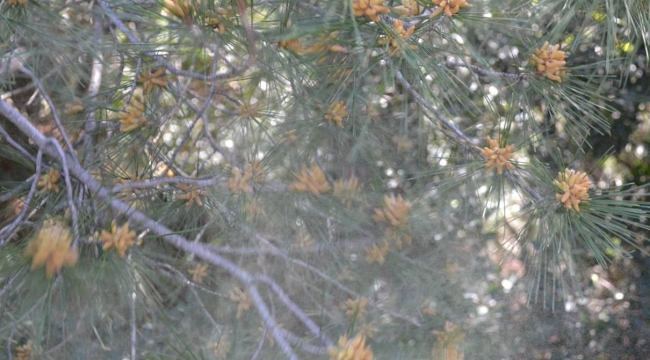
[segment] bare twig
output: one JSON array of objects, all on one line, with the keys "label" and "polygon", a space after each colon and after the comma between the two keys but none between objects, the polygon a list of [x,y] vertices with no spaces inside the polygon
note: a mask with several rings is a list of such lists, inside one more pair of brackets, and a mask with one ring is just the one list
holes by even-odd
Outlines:
[{"label": "bare twig", "polygon": [[33,162],[37,161],[36,160],[32,154],[31,154],[19,144],[8,134],[4,128],[0,125],[0,135],[2,135],[7,141],[13,147],[24,156]]},{"label": "bare twig", "polygon": [[30,76],[35,84],[41,95],[46,102],[50,108],[51,114],[57,128],[67,147],[68,151],[72,157],[76,159],[76,155],[74,149],[65,129],[62,124],[60,118],[59,118],[57,109],[49,96],[48,92],[45,89],[40,80],[32,71],[25,67],[23,67],[20,71]]},{"label": "bare twig", "polygon": [[[66,194],[71,213],[71,218],[72,220],[74,237],[75,237],[73,246],[76,248],[79,237],[78,212],[74,200],[70,174],[68,169],[66,156],[63,150],[57,141],[53,138],[49,137],[50,138],[45,138],[45,143],[48,144],[58,152],[62,166],[62,170],[64,174],[64,180],[66,187]],[[72,160],[77,161],[73,156]]]},{"label": "bare twig", "polygon": [[33,177],[31,186],[28,194],[24,202],[25,203],[21,211],[11,224],[0,230],[0,248],[2,248],[11,235],[18,227],[23,222],[28,211],[33,197],[36,190],[39,178],[42,165],[42,158],[43,152],[39,149],[36,160],[36,171]]},{"label": "bare twig", "polygon": [[517,74],[501,72],[485,69],[481,67],[474,65],[458,62],[448,61],[444,64],[449,67],[462,67],[470,69],[479,74],[488,76],[501,77],[517,80],[521,80],[524,78],[524,74],[522,73]]},{"label": "bare twig", "polygon": [[0,290],[0,299],[2,299],[2,298],[7,291],[11,288],[11,286],[16,279],[17,277],[21,275],[24,269],[25,268],[21,268],[14,274],[9,279]]}]

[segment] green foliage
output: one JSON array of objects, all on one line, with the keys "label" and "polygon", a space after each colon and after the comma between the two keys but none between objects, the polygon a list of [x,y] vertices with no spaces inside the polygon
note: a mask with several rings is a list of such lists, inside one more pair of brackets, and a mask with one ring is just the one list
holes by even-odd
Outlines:
[{"label": "green foliage", "polygon": [[[650,14],[646,0],[601,0],[467,1],[389,1],[165,0],[76,2],[52,0],[35,2],[6,1],[0,4],[0,189],[0,326],[0,352],[19,359],[28,343],[33,358],[129,358],[164,359],[335,358],[347,348],[368,360],[368,345],[377,359],[508,358],[533,354],[539,347],[532,338],[517,346],[485,350],[485,342],[515,344],[518,339],[500,338],[478,324],[501,326],[500,317],[526,306],[555,309],[594,292],[585,274],[648,253],[647,151],[650,98],[642,92],[648,65]],[[602,150],[612,128],[618,148]],[[594,349],[574,349],[586,358],[595,358]],[[625,139],[616,139],[621,124],[626,125]],[[45,236],[42,229],[64,229]],[[50,280],[42,266],[57,274]]]}]

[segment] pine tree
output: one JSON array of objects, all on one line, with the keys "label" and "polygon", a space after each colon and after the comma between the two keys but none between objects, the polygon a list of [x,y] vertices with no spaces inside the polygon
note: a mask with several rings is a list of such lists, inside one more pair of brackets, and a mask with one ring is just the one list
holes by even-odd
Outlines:
[{"label": "pine tree", "polygon": [[[7,1],[0,3],[0,168],[0,339],[0,351],[14,358],[142,358],[271,359],[275,358],[414,359],[549,358],[533,339],[519,340],[487,330],[480,324],[508,327],[498,315],[504,307],[557,314],[583,305],[603,285],[614,302],[626,297],[624,287],[603,278],[607,268],[633,269],[632,258],[645,259],[648,249],[647,149],[650,99],[646,93],[650,16],[647,0],[534,0],[526,2],[505,0],[303,0]],[[592,359],[601,353],[564,344],[572,353]]]}]

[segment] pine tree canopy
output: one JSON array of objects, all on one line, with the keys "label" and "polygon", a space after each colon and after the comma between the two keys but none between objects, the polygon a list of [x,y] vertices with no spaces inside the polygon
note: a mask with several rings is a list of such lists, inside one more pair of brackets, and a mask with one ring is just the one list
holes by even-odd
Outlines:
[{"label": "pine tree canopy", "polygon": [[650,1],[638,0],[0,0],[0,359],[299,359],[364,360],[379,359],[642,359],[650,350],[650,200]]}]

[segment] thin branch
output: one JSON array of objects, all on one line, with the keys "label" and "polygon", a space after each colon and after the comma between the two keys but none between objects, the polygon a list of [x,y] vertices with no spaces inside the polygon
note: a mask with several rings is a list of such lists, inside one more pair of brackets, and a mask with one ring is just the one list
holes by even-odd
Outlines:
[{"label": "thin branch", "polygon": [[136,280],[131,258],[132,254],[129,254],[127,258],[127,269],[131,276],[132,280],[132,287],[129,301],[130,311],[130,320],[131,332],[130,336],[131,344],[131,360],[136,360],[137,329],[136,314],[136,301],[137,297],[136,284]]},{"label": "thin branch", "polygon": [[6,77],[10,77],[15,72],[19,71],[24,65],[31,55],[27,48],[23,47],[19,47],[6,54],[9,56],[4,58],[0,62],[0,76]]},{"label": "thin branch", "polygon": [[417,91],[404,77],[399,69],[395,69],[395,75],[397,79],[418,102],[437,117],[446,127],[455,133],[458,137],[466,142],[465,146],[469,148],[474,149],[473,141],[462,132],[452,121],[448,119],[437,109],[433,106],[417,92]]},{"label": "thin branch", "polygon": [[11,349],[12,349],[13,337],[15,329],[16,328],[12,328],[8,337],[7,338],[6,348],[7,354],[7,359],[9,360],[13,360],[13,357]]},{"label": "thin branch", "polygon": [[516,184],[523,189],[530,195],[534,197],[538,202],[542,202],[544,199],[542,195],[539,192],[527,185],[513,174],[510,170],[506,169],[505,174],[505,175],[511,182]]},{"label": "thin branch", "polygon": [[139,182],[132,181],[112,187],[110,191],[113,193],[118,193],[127,189],[151,189],[164,184],[183,184],[194,185],[200,188],[204,188],[216,185],[224,178],[219,175],[212,175],[209,177],[202,178],[178,177],[173,177],[169,178],[165,177],[155,178],[145,181],[137,181]]},{"label": "thin branch", "polygon": [[150,156],[156,161],[163,162],[169,169],[173,171],[174,174],[177,174],[186,178],[190,178],[189,174],[186,174],[183,170],[179,168],[167,158],[160,148],[156,147],[156,145],[149,140],[147,140],[146,145],[150,152]]},{"label": "thin branch", "polygon": [[167,84],[170,91],[176,98],[175,104],[169,112],[161,117],[160,122],[161,125],[167,123],[178,111],[183,103],[188,103],[185,95],[192,80],[188,79],[185,85],[180,84],[180,80],[177,80],[177,84],[173,86]]},{"label": "thin branch", "polygon": [[[102,14],[98,11],[93,11],[92,17],[95,42],[96,42],[95,49],[97,56],[93,56],[90,80],[86,94],[87,98],[92,99],[97,95],[102,84],[103,62],[103,54],[101,51],[103,44],[103,33],[104,23]],[[99,126],[96,114],[97,110],[95,104],[88,110],[88,114],[84,126],[84,133],[82,138],[84,146],[86,150],[84,156],[84,165],[87,166],[93,163],[95,158],[94,137],[93,135]],[[83,192],[80,190],[80,196],[83,196]],[[120,72],[118,78],[122,77]]]},{"label": "thin branch", "polygon": [[474,65],[452,61],[448,61],[444,64],[449,67],[462,67],[470,69],[479,74],[487,76],[502,77],[512,79],[514,79],[518,81],[524,79],[525,75],[522,73],[517,74],[501,72],[485,69],[481,67]]},{"label": "thin branch", "polygon": [[[5,100],[10,97],[24,93],[29,91],[35,87],[35,83],[31,82],[26,85],[22,87],[12,90],[2,94],[1,98]],[[60,65],[52,69],[42,76],[41,75],[41,80],[45,80],[58,73],[61,71],[61,65]]]},{"label": "thin branch", "polygon": [[60,281],[58,276],[51,287],[51,292],[44,292],[41,296],[29,310],[25,312],[18,318],[13,321],[9,324],[1,328],[0,329],[0,333],[4,332],[6,329],[15,327],[13,325],[20,323],[40,305],[52,292],[53,294],[55,290],[59,285]]},{"label": "thin branch", "polygon": [[[124,52],[118,50],[117,54],[119,57],[119,65],[114,86],[116,88],[120,88],[122,84],[122,80],[124,73],[126,62]],[[113,43],[121,43],[114,29],[115,28],[110,27],[110,32],[112,36]],[[116,94],[119,92],[115,92]],[[99,11],[96,12],[99,13]],[[99,15],[102,16],[104,15]],[[103,28],[102,31],[103,33]]]},{"label": "thin branch", "polygon": [[99,11],[94,11],[92,16],[96,53],[92,62],[91,74],[86,95],[91,98],[97,95],[102,83],[103,61],[103,53],[100,51],[102,47],[102,43],[104,23],[104,19]]},{"label": "thin branch", "polygon": [[[269,311],[266,305],[262,307],[257,307],[258,311],[260,315],[264,321],[270,328],[274,337],[277,342],[279,346],[288,357],[292,360],[297,360],[298,358],[288,342],[286,338],[273,317]],[[254,303],[258,304],[265,304],[257,288],[253,283],[248,286],[249,293]]]},{"label": "thin branch", "polygon": [[150,265],[155,267],[159,270],[162,275],[168,278],[176,281],[184,285],[201,290],[201,291],[211,295],[226,299],[230,298],[228,295],[216,292],[208,289],[192,281],[185,277],[183,273],[179,270],[168,264],[159,262],[151,259],[147,257],[143,257],[143,260]]},{"label": "thin branch", "polygon": [[[15,186],[14,188],[0,195],[0,202],[4,202],[10,200],[15,197],[21,192],[23,191],[23,190],[22,186]],[[31,175],[30,177],[24,180],[24,182],[31,182],[35,176],[39,177],[36,175]]]},{"label": "thin branch", "polygon": [[[214,150],[219,153],[231,164],[237,167],[241,167],[235,156],[220,146],[216,141],[212,135],[207,127],[207,121],[202,121],[202,131],[204,135]],[[214,89],[214,83],[213,83],[210,90],[210,96],[205,97],[203,101],[208,104],[212,104],[211,98],[215,92]],[[189,101],[185,103],[196,112],[200,111],[193,103]],[[192,92],[189,93],[192,94]]]},{"label": "thin branch", "polygon": [[263,348],[268,330],[268,326],[269,325],[265,324],[257,347],[252,357],[251,356],[251,360],[256,360],[259,356]]},{"label": "thin branch", "polygon": [[[177,155],[180,150],[185,144],[189,138],[192,131],[200,119],[201,120],[203,117],[203,115],[209,106],[215,89],[216,82],[213,81],[210,88],[207,98],[203,105],[196,114],[194,121],[190,125],[186,131],[181,141],[176,147],[172,153],[170,157],[170,161],[174,164]],[[213,73],[217,71],[216,56],[213,61]],[[203,123],[207,122],[203,118]]]},{"label": "thin branch", "polygon": [[192,286],[190,289],[192,292],[196,300],[199,304],[199,306],[202,310],[205,315],[209,320],[213,326],[213,327],[217,328],[219,326],[218,325],[216,321],[207,309],[205,305],[196,291]]},{"label": "thin branch", "polygon": [[271,278],[265,275],[259,275],[254,279],[270,286],[272,289],[289,310],[300,319],[307,328],[325,344],[330,347],[333,343],[323,333],[321,328],[312,320],[305,313],[298,305],[294,303],[279,285]]},{"label": "thin branch", "polygon": [[11,224],[0,230],[0,248],[4,247],[5,243],[10,237],[13,232],[17,229],[24,220],[27,213],[33,197],[36,190],[40,174],[42,163],[42,159],[43,151],[39,150],[36,160],[36,171],[33,177],[31,186],[28,194],[24,202],[24,205],[21,211]]},{"label": "thin branch", "polygon": [[43,352],[43,355],[50,356],[48,355],[58,350],[66,344],[70,342],[71,340],[75,339],[77,334],[72,334],[70,335],[69,335],[59,343]]},{"label": "thin branch", "polygon": [[[479,148],[473,145],[473,141],[468,137],[452,122],[448,119],[437,109],[433,106],[417,92],[417,91],[403,76],[399,69],[395,69],[395,74],[397,79],[421,105],[434,114],[444,125],[461,139],[464,140],[463,145],[475,154],[480,152]],[[513,175],[510,171],[506,170],[505,176],[513,183],[516,184],[532,196],[538,201],[542,201],[543,197],[534,189],[530,187],[518,178]]]},{"label": "thin branch", "polygon": [[[242,106],[244,104],[240,100],[231,96],[227,91],[221,90],[215,90],[214,94],[222,96],[230,101],[234,103],[238,106]],[[201,99],[205,100],[205,97],[197,92],[192,90],[188,90],[189,94],[193,96],[194,98]],[[225,111],[225,109],[217,107],[216,105],[212,104],[211,105],[213,108],[218,110]]]},{"label": "thin branch", "polygon": [[370,245],[378,243],[370,238],[362,238],[333,243],[331,244],[323,242],[313,246],[282,249],[274,245],[262,235],[258,235],[267,240],[263,243],[271,247],[242,247],[220,246],[208,245],[211,250],[223,254],[232,254],[246,256],[271,255],[284,257],[290,254],[316,254],[326,250],[337,248],[342,248],[347,251],[352,250],[360,250]]},{"label": "thin branch", "polygon": [[35,84],[41,95],[48,105],[50,109],[52,117],[54,120],[55,124],[61,135],[66,145],[71,156],[76,159],[76,155],[74,149],[65,129],[58,115],[57,109],[48,94],[40,80],[32,71],[25,67],[22,67],[20,71],[30,76]]},{"label": "thin branch", "polygon": [[[252,235],[255,239],[269,248],[270,254],[281,257],[285,260],[307,269],[349,295],[356,298],[360,297],[359,294],[329,276],[319,269],[300,260],[294,259],[289,256],[287,252],[282,250],[277,247],[267,239],[246,225],[239,225],[243,230]],[[300,318],[303,311],[296,305],[285,295],[277,294],[285,304],[289,310],[293,312]],[[379,310],[389,314],[394,317],[407,321],[417,327],[421,327],[420,322],[415,319],[408,316],[377,308]],[[319,333],[317,325],[308,318],[306,319],[301,318],[306,325],[311,324],[310,330],[315,334]],[[245,254],[245,255],[262,254],[266,249],[260,249],[259,253],[254,251]],[[264,276],[257,277],[264,282],[268,282],[269,278]],[[273,283],[276,285],[270,284],[275,292],[277,284]],[[215,251],[223,250],[225,248],[216,248]],[[365,242],[373,243],[371,240]]]},{"label": "thin branch", "polygon": [[8,134],[4,128],[0,125],[0,135],[2,135],[7,141],[13,147],[24,156],[33,162],[37,161],[36,160],[32,154],[31,154],[19,144]]},{"label": "thin branch", "polygon": [[328,346],[317,346],[306,343],[303,339],[286,330],[281,330],[284,334],[287,339],[295,346],[299,347],[303,350],[310,353],[319,355],[323,354],[327,352]]},{"label": "thin branch", "polygon": [[207,138],[209,143],[215,151],[222,155],[229,163],[236,167],[242,167],[236,159],[234,155],[219,145],[214,138],[207,127],[207,122],[203,122],[203,135]]},{"label": "thin branch", "polygon": [[[145,53],[150,57],[154,59],[161,64],[171,73],[175,75],[187,77],[202,81],[208,81],[228,79],[242,74],[253,66],[256,58],[256,49],[254,41],[254,34],[246,15],[246,6],[243,0],[237,0],[238,8],[243,25],[249,41],[249,55],[244,65],[238,68],[234,67],[230,71],[223,73],[216,73],[207,76],[202,74],[177,68],[167,61],[161,56],[152,51]],[[138,44],[142,43],[129,29],[123,22],[111,9],[109,5],[106,1],[100,1],[100,6],[103,8],[106,15],[117,28],[124,33],[131,43]]]},{"label": "thin branch", "polygon": [[142,63],[142,58],[138,57],[136,65],[135,72],[133,78],[131,82],[130,90],[125,98],[124,103],[126,104],[130,103],[130,101],[137,87],[138,78],[140,75]]},{"label": "thin branch", "polygon": [[[62,166],[62,170],[64,174],[64,180],[66,187],[66,194],[71,213],[71,217],[73,226],[74,240],[74,247],[77,247],[77,242],[80,236],[79,234],[78,215],[76,205],[73,198],[74,194],[72,188],[71,179],[67,164],[67,160],[65,154],[63,150],[59,144],[54,138],[49,137],[45,139],[45,143],[50,145],[58,152],[59,156]],[[72,158],[76,163],[76,158],[72,157]]]},{"label": "thin branch", "polygon": [[21,268],[8,280],[0,290],[0,299],[2,299],[2,298],[6,292],[10,289],[13,282],[17,279],[19,275],[21,275],[25,268]]}]

